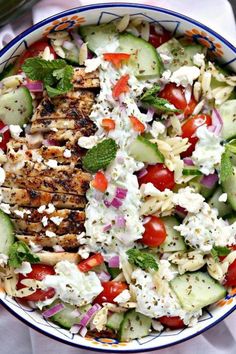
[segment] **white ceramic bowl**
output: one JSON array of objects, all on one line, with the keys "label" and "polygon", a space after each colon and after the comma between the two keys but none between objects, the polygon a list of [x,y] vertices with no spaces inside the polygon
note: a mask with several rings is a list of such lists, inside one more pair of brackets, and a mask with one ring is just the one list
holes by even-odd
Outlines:
[{"label": "white ceramic bowl", "polygon": [[[16,59],[22,51],[32,43],[39,39],[49,32],[70,29],[81,24],[96,24],[113,21],[123,16],[128,13],[131,16],[138,16],[152,23],[159,23],[174,34],[184,34],[190,37],[195,41],[207,46],[209,50],[219,58],[223,65],[236,71],[236,48],[232,46],[229,42],[206,26],[196,21],[181,14],[164,9],[145,5],[126,3],[119,4],[99,4],[91,5],[69,10],[53,16],[33,26],[18,36],[3,49],[0,53],[0,72],[10,63]],[[74,335],[43,318],[39,313],[32,309],[23,306],[15,300],[7,296],[1,288],[0,291],[0,302],[14,315],[29,326],[46,335],[55,340],[77,347],[95,351],[112,352],[143,352],[167,347],[181,342],[191,338],[205,331],[221,321],[236,309],[236,289],[228,294],[225,299],[215,305],[208,308],[195,327],[157,333],[153,333],[144,338],[127,343],[121,343],[117,340],[109,338],[83,338],[77,335]]]}]

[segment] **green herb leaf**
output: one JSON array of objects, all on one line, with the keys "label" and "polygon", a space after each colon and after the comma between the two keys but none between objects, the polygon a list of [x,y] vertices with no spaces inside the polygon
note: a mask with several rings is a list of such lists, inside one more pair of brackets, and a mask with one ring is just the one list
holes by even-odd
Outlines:
[{"label": "green herb leaf", "polygon": [[63,94],[67,92],[73,88],[73,86],[71,82],[73,74],[73,67],[67,64],[65,60],[61,59],[51,60],[53,61],[47,61],[41,58],[38,57],[34,58],[30,58],[26,60],[22,66],[23,70],[28,77],[32,80],[39,80],[43,82],[48,93],[50,97],[52,97]]},{"label": "green herb leaf", "polygon": [[83,159],[83,165],[84,169],[90,172],[96,172],[101,169],[104,169],[115,159],[118,147],[117,146],[116,142],[112,139],[109,138],[99,143],[87,152]]},{"label": "green herb leaf", "polygon": [[154,108],[155,109],[164,113],[179,113],[182,111],[180,110],[175,108],[168,100],[161,98],[157,96],[149,96],[142,100],[145,106]]},{"label": "green herb leaf", "polygon": [[130,249],[125,253],[128,255],[128,259],[129,263],[141,268],[141,269],[146,270],[152,269],[154,270],[158,270],[158,265],[154,256],[154,255],[141,251],[143,250],[134,249]]},{"label": "green herb leaf", "polygon": [[148,99],[151,95],[151,97],[155,95],[159,92],[161,87],[159,87],[161,86],[157,84],[155,85],[150,89],[146,91],[145,92],[141,97],[141,101],[142,100]]},{"label": "green herb leaf", "polygon": [[233,166],[230,157],[230,153],[228,149],[226,149],[226,151],[222,154],[221,159],[220,176],[221,183],[222,182],[224,182],[228,177],[232,176],[233,172]]},{"label": "green herb leaf", "polygon": [[9,265],[14,268],[19,268],[21,265],[23,261],[27,261],[31,263],[36,263],[40,261],[40,259],[32,253],[30,249],[24,242],[20,241],[17,242],[16,242],[10,247],[9,254]]},{"label": "green herb leaf", "polygon": [[227,256],[231,251],[228,247],[214,246],[211,251],[211,254],[216,261],[218,261],[218,257],[221,256]]},{"label": "green herb leaf", "polygon": [[234,139],[232,140],[225,145],[226,149],[231,152],[231,153],[236,154],[236,139]]}]

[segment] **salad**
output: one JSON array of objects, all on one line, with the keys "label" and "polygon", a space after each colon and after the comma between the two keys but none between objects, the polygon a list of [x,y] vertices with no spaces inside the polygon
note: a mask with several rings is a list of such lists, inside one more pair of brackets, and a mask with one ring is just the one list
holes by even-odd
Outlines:
[{"label": "salad", "polygon": [[33,44],[1,74],[0,91],[0,181],[1,185],[0,224],[0,274],[2,286],[7,294],[41,311],[43,317],[76,334],[83,336],[97,334],[127,341],[148,335],[152,331],[161,331],[166,328],[177,329],[196,325],[205,307],[215,303],[226,296],[228,289],[236,285],[236,76],[222,68],[205,48],[186,37],[175,37],[163,27],[126,15],[120,21],[94,26],[82,26],[69,32],[63,31],[49,33],[47,37]]}]

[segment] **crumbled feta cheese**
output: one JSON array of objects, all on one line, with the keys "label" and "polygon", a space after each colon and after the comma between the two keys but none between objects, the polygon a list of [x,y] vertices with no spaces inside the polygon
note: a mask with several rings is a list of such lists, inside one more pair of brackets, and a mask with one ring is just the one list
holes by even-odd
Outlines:
[{"label": "crumbled feta cheese", "polygon": [[82,257],[80,258],[87,259],[89,257],[90,251],[89,247],[85,245],[83,245],[79,247],[78,252],[78,254]]},{"label": "crumbled feta cheese", "polygon": [[40,245],[35,244],[34,242],[30,240],[29,243],[29,245],[33,253],[36,253],[42,251],[43,247]]},{"label": "crumbled feta cheese", "polygon": [[181,67],[172,73],[172,75],[170,79],[171,82],[175,83],[179,86],[180,85],[186,87],[189,85],[192,85],[194,81],[195,80],[199,77],[200,73],[200,69],[195,66],[183,66]]},{"label": "crumbled feta cheese", "polygon": [[178,205],[187,210],[188,212],[195,213],[199,212],[203,205],[204,199],[199,193],[194,192],[194,189],[189,187],[185,187],[187,188],[182,188],[178,190],[178,193],[174,194],[173,198],[173,202],[177,205]]},{"label": "crumbled feta cheese", "polygon": [[71,151],[72,150],[66,149],[65,150],[63,154],[64,157],[66,158],[70,158],[72,156]]},{"label": "crumbled feta cheese", "polygon": [[108,313],[108,308],[106,307],[104,307],[97,312],[96,313],[92,320],[92,324],[95,328],[96,330],[100,332],[106,328]]},{"label": "crumbled feta cheese", "polygon": [[7,265],[8,260],[8,256],[2,253],[0,253],[0,266],[3,267],[6,265]]},{"label": "crumbled feta cheese", "polygon": [[171,70],[165,70],[162,74],[162,75],[161,79],[167,82],[170,80],[171,74],[172,76]]},{"label": "crumbled feta cheese", "polygon": [[193,57],[193,61],[194,65],[199,66],[197,67],[202,67],[200,66],[204,65],[205,61],[205,55],[202,53],[196,53]]},{"label": "crumbled feta cheese", "polygon": [[48,225],[48,220],[47,216],[43,216],[42,220],[41,221],[44,227]]},{"label": "crumbled feta cheese", "polygon": [[154,138],[156,138],[160,135],[165,133],[166,129],[165,125],[164,124],[160,122],[154,121],[151,128],[150,132]]},{"label": "crumbled feta cheese", "polygon": [[212,132],[208,130],[206,124],[197,128],[196,135],[199,139],[197,143],[194,151],[192,155],[192,159],[197,168],[204,174],[207,175],[214,173],[216,167],[220,165],[221,160],[221,156],[225,150],[221,143],[221,138]]},{"label": "crumbled feta cheese", "polygon": [[120,304],[125,303],[129,301],[131,297],[130,292],[126,289],[122,291],[119,295],[114,298],[114,301]]},{"label": "crumbled feta cheese", "polygon": [[223,193],[223,195],[222,193],[218,199],[219,202],[226,202],[228,197],[227,193]]},{"label": "crumbled feta cheese", "polygon": [[5,171],[1,166],[0,169],[0,185],[2,185],[4,183],[6,175]]},{"label": "crumbled feta cheese", "polygon": [[56,234],[54,232],[47,230],[46,231],[45,233],[47,237],[56,237]]},{"label": "crumbled feta cheese", "polygon": [[78,140],[78,145],[81,147],[86,149],[90,149],[96,145],[98,141],[98,137],[96,136],[90,136],[88,137],[80,137]]},{"label": "crumbled feta cheese", "polygon": [[16,140],[18,140],[21,132],[23,132],[22,128],[18,125],[9,125],[10,133],[11,133],[11,137]]},{"label": "crumbled feta cheese", "polygon": [[160,53],[160,56],[164,64],[168,64],[172,61],[172,57],[164,53]]},{"label": "crumbled feta cheese", "polygon": [[96,273],[91,271],[86,273],[82,272],[78,269],[77,265],[66,261],[60,261],[55,267],[56,275],[49,275],[44,278],[42,282],[46,288],[51,287],[55,289],[57,295],[61,300],[76,306],[81,306],[92,303],[92,302],[97,295],[101,293],[103,289],[100,281]]},{"label": "crumbled feta cheese", "polygon": [[45,164],[51,168],[56,168],[58,166],[58,162],[57,161],[53,159],[49,159],[48,161],[45,161]]},{"label": "crumbled feta cheese", "polygon": [[13,210],[14,214],[18,216],[23,219],[25,214],[30,215],[31,213],[31,211],[29,210],[24,209],[22,210]]},{"label": "crumbled feta cheese", "polygon": [[101,64],[102,62],[100,57],[96,57],[98,58],[89,59],[85,60],[85,72],[88,73],[95,71]]},{"label": "crumbled feta cheese", "polygon": [[50,217],[50,220],[55,224],[59,226],[61,223],[63,219],[63,217],[56,216],[54,217]]},{"label": "crumbled feta cheese", "polygon": [[165,107],[171,110],[175,110],[176,108],[173,104],[167,103],[165,103],[164,106]]},{"label": "crumbled feta cheese", "polygon": [[208,204],[204,202],[202,207],[200,211],[196,214],[189,213],[184,219],[182,224],[178,226],[174,226],[175,229],[181,233],[185,240],[190,246],[194,248],[199,249],[203,252],[210,252],[214,245],[217,246],[226,246],[231,245],[236,243],[236,222],[230,225],[224,220],[222,218],[218,218],[218,211],[214,208],[212,209]]},{"label": "crumbled feta cheese", "polygon": [[45,211],[47,214],[51,214],[56,210],[53,204],[51,202],[50,204],[49,202],[48,207]]},{"label": "crumbled feta cheese", "polygon": [[32,271],[32,268],[30,263],[28,262],[23,261],[20,267],[15,269],[14,271],[16,274],[20,274],[18,273],[25,275],[26,275]]},{"label": "crumbled feta cheese", "polygon": [[43,205],[41,206],[36,210],[40,213],[43,213],[45,211],[46,207],[47,206]]},{"label": "crumbled feta cheese", "polygon": [[58,245],[54,245],[53,248],[54,252],[65,252],[64,248],[62,246]]},{"label": "crumbled feta cheese", "polygon": [[11,214],[11,208],[10,210],[11,206],[10,205],[5,203],[1,203],[0,205],[0,209],[5,213],[7,214]]}]

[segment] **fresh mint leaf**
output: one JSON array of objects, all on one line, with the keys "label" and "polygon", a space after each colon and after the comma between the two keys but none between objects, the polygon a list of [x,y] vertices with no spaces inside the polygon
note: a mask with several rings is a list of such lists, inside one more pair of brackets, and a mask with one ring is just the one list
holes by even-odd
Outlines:
[{"label": "fresh mint leaf", "polygon": [[28,58],[22,66],[23,70],[27,76],[32,80],[39,80],[43,82],[48,93],[50,97],[52,97],[63,94],[67,92],[73,88],[73,86],[71,82],[73,74],[73,67],[67,64],[65,60],[61,59],[56,59],[51,61],[47,61],[41,58],[38,57],[34,58]]},{"label": "fresh mint leaf", "polygon": [[110,139],[106,139],[99,143],[87,152],[83,159],[83,165],[84,169],[90,172],[96,172],[101,169],[104,169],[115,159],[118,147],[117,146],[116,142],[112,139],[108,138]]},{"label": "fresh mint leaf", "polygon": [[220,174],[220,178],[221,182],[224,182],[228,177],[232,176],[233,172],[233,167],[232,162],[230,158],[230,153],[228,149],[226,148],[225,152],[222,154],[221,159]]},{"label": "fresh mint leaf", "polygon": [[232,139],[234,140],[229,141],[225,146],[227,150],[234,154],[236,154],[236,139]]},{"label": "fresh mint leaf", "polygon": [[231,251],[228,247],[214,246],[211,251],[211,255],[213,256],[214,260],[218,261],[218,257],[221,256],[227,256]]},{"label": "fresh mint leaf", "polygon": [[135,249],[130,249],[125,253],[128,255],[128,259],[129,263],[141,268],[141,269],[146,270],[152,269],[154,270],[158,270],[158,265],[154,256],[154,255],[141,251],[143,250]]},{"label": "fresh mint leaf", "polygon": [[155,85],[150,89],[146,91],[145,92],[141,97],[141,101],[142,100],[148,99],[148,98],[153,96],[157,94],[160,90],[161,89],[160,85],[157,84]]},{"label": "fresh mint leaf", "polygon": [[14,268],[19,268],[21,265],[23,261],[27,261],[31,263],[36,263],[40,261],[40,259],[32,253],[30,249],[25,243],[21,241],[17,241],[10,247],[9,254],[9,265]]}]

